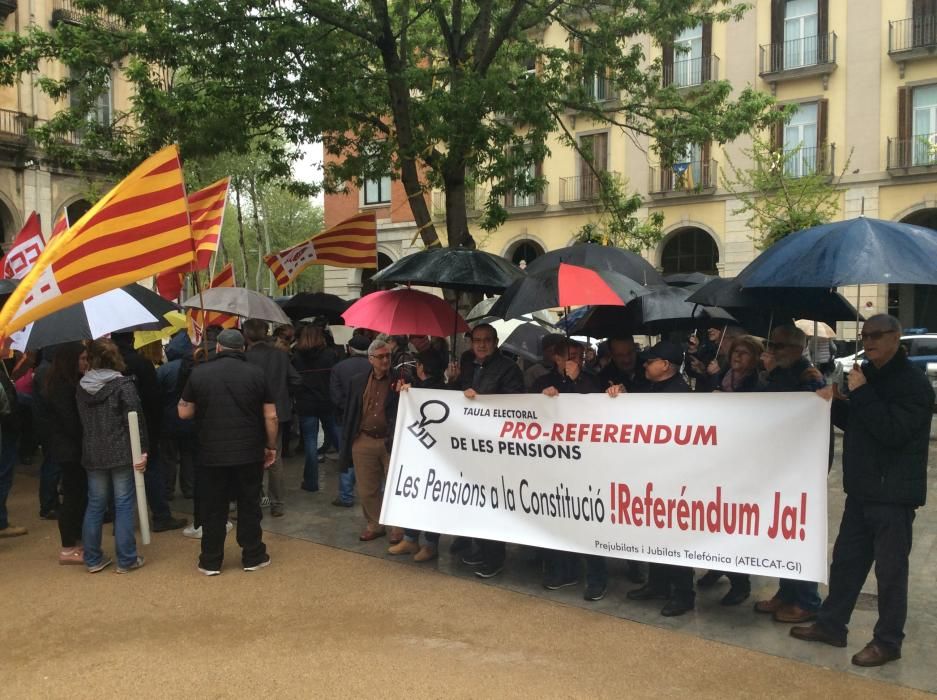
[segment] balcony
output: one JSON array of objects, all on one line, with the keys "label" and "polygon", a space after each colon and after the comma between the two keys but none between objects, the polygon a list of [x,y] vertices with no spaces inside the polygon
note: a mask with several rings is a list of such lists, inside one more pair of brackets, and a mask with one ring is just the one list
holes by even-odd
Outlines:
[{"label": "balcony", "polygon": [[[469,218],[475,218],[480,214],[484,207],[485,202],[487,198],[487,191],[480,186],[471,187],[467,185],[465,190],[466,206],[466,213]],[[446,219],[446,210],[445,206],[446,200],[445,192],[440,190],[432,192],[431,211],[431,215],[435,220],[442,221]]]},{"label": "balcony", "polygon": [[0,0],[0,21],[4,21],[11,14],[17,10],[17,0]]},{"label": "balcony", "polygon": [[[559,203],[563,208],[572,208],[598,205],[601,199],[602,189],[601,179],[595,175],[560,178],[559,183],[560,188]],[[618,173],[604,173],[616,177]]]},{"label": "balcony", "polygon": [[798,178],[817,174],[830,177],[835,173],[835,144],[830,144],[819,147],[808,148],[802,147],[786,148],[784,156],[784,169],[787,177]]},{"label": "balcony", "polygon": [[79,26],[89,20],[95,20],[110,31],[118,31],[124,29],[124,25],[117,19],[104,13],[91,12],[80,8],[74,0],[53,0],[52,7],[51,23],[53,27],[61,23]]},{"label": "balcony", "polygon": [[675,197],[713,194],[717,186],[718,164],[713,158],[709,160],[679,163],[670,167],[658,166],[651,166],[649,170],[649,194],[656,197]]},{"label": "balcony", "polygon": [[25,114],[20,112],[4,109],[0,109],[0,144],[17,148],[22,148],[28,145],[28,129],[32,120]]},{"label": "balcony", "polygon": [[887,169],[892,176],[912,175],[928,173],[933,173],[937,168],[937,133],[917,135],[909,139],[888,138],[887,143]]},{"label": "balcony", "polygon": [[536,212],[543,211],[546,207],[546,198],[544,192],[540,191],[535,193],[525,194],[508,193],[504,199],[504,205],[507,210],[513,213]]},{"label": "balcony", "polygon": [[836,58],[837,38],[835,32],[827,35],[811,36],[779,43],[760,46],[759,75],[775,87],[776,83],[813,76],[821,76],[825,90],[828,85],[828,77],[836,68]]},{"label": "balcony", "polygon": [[665,64],[663,68],[662,81],[664,86],[672,85],[678,88],[686,88],[698,86],[706,82],[719,79],[719,58],[713,55],[696,58],[677,59],[671,64]]},{"label": "balcony", "polygon": [[900,78],[904,78],[905,62],[934,57],[937,50],[937,15],[921,15],[915,17],[889,22],[889,47],[888,51],[890,58],[899,65]]}]

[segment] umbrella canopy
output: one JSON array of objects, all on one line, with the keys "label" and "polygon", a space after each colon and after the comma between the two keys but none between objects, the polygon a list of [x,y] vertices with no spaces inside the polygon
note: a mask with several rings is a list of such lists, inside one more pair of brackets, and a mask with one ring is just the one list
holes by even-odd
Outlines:
[{"label": "umbrella canopy", "polygon": [[167,325],[161,329],[149,330],[142,330],[134,332],[134,348],[139,348],[154,342],[167,340],[179,331],[187,328],[187,319],[185,313],[175,310],[162,315]]},{"label": "umbrella canopy", "polygon": [[533,311],[561,306],[574,306],[588,304],[604,304],[621,306],[649,292],[647,288],[628,277],[609,270],[593,270],[562,263],[555,268],[542,270],[515,282],[506,290],[490,310],[491,314],[502,318],[515,318]]},{"label": "umbrella canopy", "polygon": [[937,231],[923,227],[863,217],[828,224],[792,233],[762,253],[737,276],[736,280],[741,287],[820,287],[828,289],[851,284],[937,284]]},{"label": "umbrella canopy", "polygon": [[591,243],[579,244],[548,252],[536,258],[526,266],[527,275],[539,273],[545,270],[558,268],[561,263],[565,263],[595,270],[604,270],[616,272],[644,285],[656,285],[665,283],[658,271],[640,255],[622,249]]},{"label": "umbrella canopy", "polygon": [[687,301],[691,290],[663,285],[652,288],[649,293],[622,307],[600,306],[594,307],[569,329],[570,334],[584,335],[598,338],[609,337],[618,333],[655,335],[677,330],[722,326],[737,323],[735,317],[721,309],[703,306]]},{"label": "umbrella canopy", "polygon": [[278,324],[291,324],[291,320],[272,299],[256,292],[240,287],[217,287],[204,290],[201,296],[196,295],[183,302],[184,307],[196,309],[203,308],[208,311],[212,311],[234,315],[246,318],[255,318]]},{"label": "umbrella canopy", "polygon": [[480,250],[461,248],[430,248],[402,258],[374,275],[372,282],[382,285],[401,284],[437,287],[461,291],[471,291],[487,293],[499,293],[516,280],[524,276],[524,271],[503,258]]},{"label": "umbrella canopy", "polygon": [[541,344],[542,338],[554,331],[539,324],[528,320],[521,319],[493,320],[490,324],[495,330],[499,339],[499,349],[534,362],[541,360]]},{"label": "umbrella canopy", "polygon": [[336,295],[319,292],[314,293],[306,292],[301,292],[288,299],[280,305],[284,312],[292,319],[297,320],[309,317],[324,317],[330,325],[342,325],[344,322],[341,316],[351,305],[352,301],[346,300]]},{"label": "umbrella canopy", "polygon": [[[472,325],[479,322],[490,321],[498,318],[491,314],[491,309],[498,300],[500,296],[494,296],[482,300],[471,309],[466,316],[466,321]],[[548,326],[555,326],[558,321],[558,317],[556,313],[548,309],[543,309],[531,313],[523,318]]]},{"label": "umbrella canopy", "polygon": [[411,334],[444,337],[457,333],[470,331],[468,325],[446,301],[427,293],[409,289],[386,290],[369,294],[356,301],[342,315],[347,325],[366,328],[390,334],[407,335]]},{"label": "umbrella canopy", "polygon": [[856,320],[858,311],[840,294],[827,288],[815,287],[751,288],[743,289],[736,278],[716,278],[691,294],[688,300],[695,303],[723,308],[732,312],[750,310],[762,315],[773,313],[776,319],[800,318],[820,321],[834,326],[839,320]]},{"label": "umbrella canopy", "polygon": [[67,342],[88,339],[96,339],[111,333],[138,328],[158,328],[169,324],[164,315],[179,308],[175,305],[137,283],[100,294],[41,318],[28,325],[20,332],[13,334],[13,349],[27,351]]},{"label": "umbrella canopy", "polygon": [[717,278],[715,275],[709,275],[699,272],[694,272],[690,273],[677,273],[663,276],[664,281],[667,285],[681,287],[692,288],[696,289]]},{"label": "umbrella canopy", "polygon": [[[806,319],[799,319],[795,321],[795,326],[805,333],[808,337],[829,338],[836,338],[836,331],[825,323]],[[815,330],[815,323],[816,325],[816,333]]]}]

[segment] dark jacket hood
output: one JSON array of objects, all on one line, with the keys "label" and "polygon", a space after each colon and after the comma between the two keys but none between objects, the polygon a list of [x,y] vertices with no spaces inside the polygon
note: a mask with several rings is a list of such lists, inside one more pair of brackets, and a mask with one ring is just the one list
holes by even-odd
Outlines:
[{"label": "dark jacket hood", "polygon": [[194,347],[185,331],[181,331],[173,336],[166,346],[165,351],[166,357],[168,361],[172,361],[182,359],[193,359]]}]

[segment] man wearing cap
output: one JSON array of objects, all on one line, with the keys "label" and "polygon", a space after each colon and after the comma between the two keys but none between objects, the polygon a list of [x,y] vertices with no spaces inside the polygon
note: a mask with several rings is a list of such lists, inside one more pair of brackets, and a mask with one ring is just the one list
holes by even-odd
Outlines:
[{"label": "man wearing cap", "polygon": [[[634,600],[651,600],[658,599],[667,601],[661,611],[662,616],[679,616],[695,608],[694,571],[691,567],[652,563],[649,566],[648,582],[643,586],[627,593],[628,598]],[[648,381],[645,393],[686,393],[691,391],[679,371],[684,355],[682,348],[677,344],[667,341],[660,341],[647,352],[644,365],[645,375]]]},{"label": "man wearing cap", "polygon": [[[367,335],[359,334],[352,337],[347,345],[348,356],[337,363],[332,369],[330,381],[330,397],[336,412],[335,420],[338,426],[344,426],[344,419],[351,383],[356,376],[369,373],[371,366],[368,359],[368,348],[371,341]],[[349,508],[353,506],[355,479],[354,465],[350,465],[346,470],[339,471],[339,484],[337,497],[331,502],[333,506]],[[341,452],[341,444],[335,447]]]},{"label": "man wearing cap", "polygon": [[242,549],[242,565],[245,571],[254,571],[269,565],[270,559],[262,539],[260,498],[263,472],[276,461],[278,425],[275,399],[262,369],[246,362],[244,338],[239,330],[229,329],[218,334],[215,357],[194,368],[184,389],[178,407],[179,417],[184,420],[195,418],[198,443],[197,481],[203,532],[198,569],[203,574],[213,576],[221,573],[230,493],[236,493],[238,515],[237,540]]}]

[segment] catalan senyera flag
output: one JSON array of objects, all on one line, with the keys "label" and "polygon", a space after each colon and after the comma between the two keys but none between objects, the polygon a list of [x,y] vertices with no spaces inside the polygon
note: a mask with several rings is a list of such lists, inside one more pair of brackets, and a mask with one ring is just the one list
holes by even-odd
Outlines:
[{"label": "catalan senyera flag", "polygon": [[319,264],[350,268],[377,268],[376,227],[376,217],[374,212],[366,212],[347,219],[333,227],[295,246],[266,256],[264,260],[273,273],[279,287],[284,287],[296,278],[296,276],[310,265]]},{"label": "catalan senyera flag", "polygon": [[68,215],[67,210],[64,210],[55,221],[53,227],[50,237],[50,240],[60,235],[68,230],[69,226]]},{"label": "catalan senyera flag", "polygon": [[[203,330],[209,326],[216,325],[226,329],[237,327],[239,318],[235,315],[228,314],[211,311],[205,311],[203,320],[201,309],[186,309],[190,337],[196,345],[200,343]],[[233,264],[229,262],[211,281],[208,288],[223,287],[236,287]]]},{"label": "catalan senyera flag", "polygon": [[182,169],[176,146],[169,146],[147,159],[64,232],[52,238],[29,272],[0,311],[0,334],[7,335],[46,315],[101,293],[167,270],[194,263],[194,247],[186,200]]},{"label": "catalan senyera flag", "polygon": [[193,236],[195,241],[196,260],[194,270],[208,269],[212,255],[216,252],[221,232],[230,179],[226,177],[188,196],[189,209]]}]

